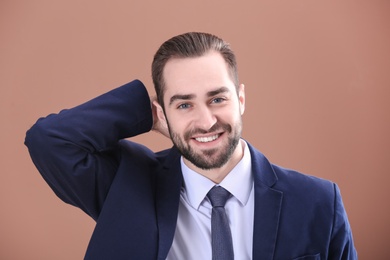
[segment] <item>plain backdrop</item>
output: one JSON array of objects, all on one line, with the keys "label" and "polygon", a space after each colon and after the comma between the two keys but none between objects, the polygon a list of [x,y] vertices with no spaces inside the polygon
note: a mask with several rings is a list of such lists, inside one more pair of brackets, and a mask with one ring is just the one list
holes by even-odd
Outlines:
[{"label": "plain backdrop", "polygon": [[[0,0],[0,7],[0,192],[0,259],[60,260],[82,259],[94,226],[94,221],[78,209],[61,202],[45,183],[33,165],[23,144],[26,130],[40,117],[79,104],[136,78],[142,80],[153,95],[150,67],[153,55],[162,42],[175,35],[189,31],[204,31],[218,35],[230,43],[238,58],[240,81],[246,85],[247,104],[244,119],[244,137],[277,164],[336,182],[340,187],[353,232],[360,259],[388,259],[390,235],[390,191],[389,186],[390,134],[390,1],[346,1],[279,0],[271,1],[201,1],[151,1],[15,0]],[[155,133],[148,133],[133,139],[156,151],[171,146],[171,141]]]}]

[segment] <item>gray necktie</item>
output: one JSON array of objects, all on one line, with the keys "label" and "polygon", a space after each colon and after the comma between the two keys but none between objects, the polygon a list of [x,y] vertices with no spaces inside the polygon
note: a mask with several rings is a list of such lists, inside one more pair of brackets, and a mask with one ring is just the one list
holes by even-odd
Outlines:
[{"label": "gray necktie", "polygon": [[208,193],[207,195],[213,207],[212,210],[211,225],[212,249],[212,260],[233,260],[234,258],[232,239],[231,233],[227,216],[224,207],[227,200],[231,194],[226,190],[220,186],[214,186]]}]

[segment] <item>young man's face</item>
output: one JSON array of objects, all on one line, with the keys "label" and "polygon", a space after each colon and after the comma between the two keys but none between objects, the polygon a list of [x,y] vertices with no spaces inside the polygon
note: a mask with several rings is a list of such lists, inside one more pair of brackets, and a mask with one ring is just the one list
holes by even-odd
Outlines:
[{"label": "young man's face", "polygon": [[[208,52],[203,57],[189,58],[176,58],[169,60],[165,66],[163,73],[166,88],[164,96],[165,114],[171,137],[174,144],[179,150],[187,161],[202,169],[212,169],[219,168],[236,155],[241,154],[237,145],[241,137],[242,125],[241,117],[244,111],[245,98],[243,84],[239,88],[238,94],[235,86],[229,74],[227,65],[220,53],[214,52]],[[160,109],[159,117],[164,119],[164,115]]]}]

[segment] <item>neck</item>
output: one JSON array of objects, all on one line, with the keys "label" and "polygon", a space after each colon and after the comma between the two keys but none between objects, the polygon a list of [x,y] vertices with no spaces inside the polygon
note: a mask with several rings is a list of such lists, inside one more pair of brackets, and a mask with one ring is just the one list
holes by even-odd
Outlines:
[{"label": "neck", "polygon": [[240,141],[236,148],[231,157],[226,164],[219,168],[209,169],[208,170],[199,168],[197,167],[192,163],[186,159],[184,157],[184,163],[192,170],[204,176],[212,181],[217,184],[221,183],[222,181],[229,173],[238,163],[242,158],[244,154],[244,145],[243,140],[240,140]]}]

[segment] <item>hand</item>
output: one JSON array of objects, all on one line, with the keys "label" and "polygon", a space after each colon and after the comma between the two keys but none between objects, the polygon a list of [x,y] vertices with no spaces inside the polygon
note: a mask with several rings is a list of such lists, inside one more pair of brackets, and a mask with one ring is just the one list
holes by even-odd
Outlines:
[{"label": "hand", "polygon": [[[150,98],[151,102],[153,119],[153,125],[152,130],[156,131],[160,133],[165,136],[165,137],[170,138],[170,136],[167,124],[163,113],[162,108],[157,101],[157,98],[154,96]],[[159,115],[160,113],[160,117]]]}]

